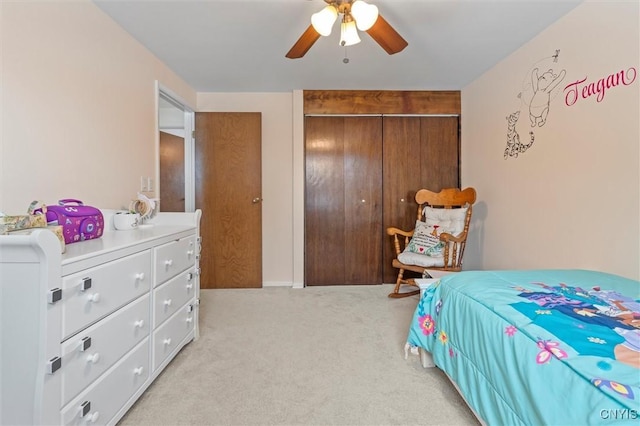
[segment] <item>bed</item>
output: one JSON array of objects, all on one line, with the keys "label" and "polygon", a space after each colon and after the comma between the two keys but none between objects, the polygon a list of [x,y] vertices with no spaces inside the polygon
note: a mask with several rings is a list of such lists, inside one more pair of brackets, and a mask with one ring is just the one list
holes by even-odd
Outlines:
[{"label": "bed", "polygon": [[421,352],[424,367],[435,365],[446,373],[481,422],[491,425],[539,425],[640,424],[640,282],[605,273],[583,270],[532,270],[528,271],[467,271],[442,277],[423,290],[411,323],[406,349],[414,353]]}]

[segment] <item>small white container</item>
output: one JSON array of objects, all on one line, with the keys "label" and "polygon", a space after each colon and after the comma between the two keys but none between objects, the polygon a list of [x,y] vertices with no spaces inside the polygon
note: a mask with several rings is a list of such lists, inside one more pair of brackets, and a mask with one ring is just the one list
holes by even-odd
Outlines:
[{"label": "small white container", "polygon": [[130,230],[137,229],[140,221],[140,215],[136,213],[122,212],[117,212],[113,217],[114,228],[117,230]]}]

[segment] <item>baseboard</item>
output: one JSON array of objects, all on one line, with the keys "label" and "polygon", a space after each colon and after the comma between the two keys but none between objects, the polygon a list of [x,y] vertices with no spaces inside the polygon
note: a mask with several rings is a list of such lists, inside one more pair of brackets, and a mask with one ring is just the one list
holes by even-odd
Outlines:
[{"label": "baseboard", "polygon": [[262,283],[262,287],[293,287],[292,283],[290,282],[282,282],[273,281],[269,282],[264,282]]}]

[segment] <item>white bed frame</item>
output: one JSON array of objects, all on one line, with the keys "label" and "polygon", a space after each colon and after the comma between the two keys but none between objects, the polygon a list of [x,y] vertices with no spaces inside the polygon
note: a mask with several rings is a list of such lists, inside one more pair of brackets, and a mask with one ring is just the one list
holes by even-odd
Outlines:
[{"label": "white bed frame", "polygon": [[[404,347],[405,359],[408,359],[409,352],[413,355],[419,355],[421,364],[423,368],[432,368],[437,367],[433,360],[432,354],[426,350],[420,347],[416,347],[412,346],[407,342]],[[469,404],[464,395],[461,391],[457,384],[453,381],[449,375],[445,371],[445,375],[465,402],[473,414],[481,425],[486,426],[486,423]]]}]

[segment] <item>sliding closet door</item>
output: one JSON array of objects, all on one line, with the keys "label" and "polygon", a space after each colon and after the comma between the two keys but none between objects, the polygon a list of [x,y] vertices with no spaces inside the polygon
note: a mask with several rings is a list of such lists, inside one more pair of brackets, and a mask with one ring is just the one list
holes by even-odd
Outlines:
[{"label": "sliding closet door", "polygon": [[460,187],[460,167],[459,117],[455,116],[444,116],[440,117],[421,117],[421,155],[421,177],[422,187],[434,191],[439,191],[443,188]]},{"label": "sliding closet door", "polygon": [[370,284],[382,283],[382,244],[380,231],[382,224],[382,117],[357,117],[313,116],[305,118],[305,284],[310,285]]},{"label": "sliding closet door", "polygon": [[382,242],[380,231],[382,224],[382,117],[353,117],[345,119],[345,225],[345,284],[382,284]]},{"label": "sliding closet door", "polygon": [[346,248],[344,242],[345,229],[344,184],[344,119],[339,117],[306,117],[305,122],[305,172],[306,176],[305,201],[305,285],[316,285],[337,284],[344,281],[345,267],[344,259]]},{"label": "sliding closet door", "polygon": [[395,257],[395,251],[392,240],[386,233],[386,229],[391,226],[406,230],[410,230],[414,228],[416,218],[417,206],[414,195],[421,186],[421,153],[422,143],[420,138],[421,130],[421,122],[419,117],[385,116],[383,120],[383,192],[384,198],[383,221],[383,283],[395,283],[398,270],[392,267],[392,261]]},{"label": "sliding closet door", "polygon": [[386,235],[386,228],[392,226],[407,230],[413,229],[415,224],[417,209],[414,196],[417,190],[424,188],[437,192],[446,187],[459,187],[459,133],[457,116],[385,116],[383,122],[383,141],[384,175],[383,187],[384,199],[383,224],[383,283],[395,283],[398,270],[392,267],[392,261],[395,257],[395,251],[390,237]]}]

